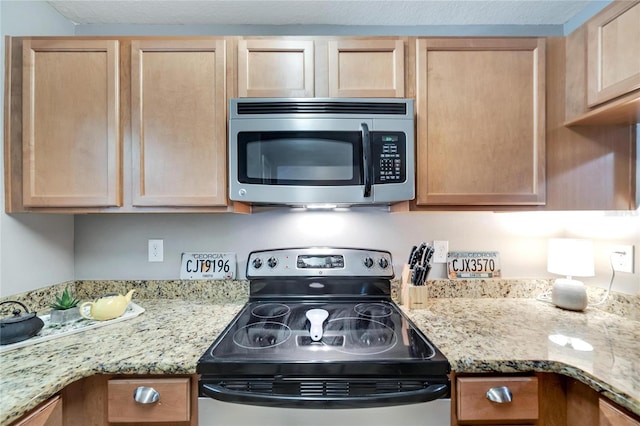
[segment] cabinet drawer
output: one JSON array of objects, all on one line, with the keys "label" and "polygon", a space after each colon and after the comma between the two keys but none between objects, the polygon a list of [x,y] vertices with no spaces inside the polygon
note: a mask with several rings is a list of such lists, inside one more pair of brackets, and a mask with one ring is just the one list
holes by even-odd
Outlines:
[{"label": "cabinet drawer", "polygon": [[[520,420],[535,420],[538,416],[538,381],[536,377],[471,378],[457,378],[457,415],[459,421],[507,420],[511,421]],[[498,403],[490,401],[487,396],[487,392],[493,388],[497,388],[505,385],[512,394],[511,402]]]},{"label": "cabinet drawer", "polygon": [[[172,378],[170,379],[116,379],[108,381],[108,422],[177,422],[190,420],[190,378]],[[159,398],[156,402],[144,404],[134,400],[134,393],[138,387],[149,387],[158,392]]]}]

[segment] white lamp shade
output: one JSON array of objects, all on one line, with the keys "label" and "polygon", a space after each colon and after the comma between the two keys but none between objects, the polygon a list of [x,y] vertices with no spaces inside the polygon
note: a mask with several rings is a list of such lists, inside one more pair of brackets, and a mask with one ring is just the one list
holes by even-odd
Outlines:
[{"label": "white lamp shade", "polygon": [[552,273],[571,277],[572,276],[587,277],[595,275],[594,264],[594,252],[593,241],[584,239],[557,238],[549,240],[548,249],[548,271]]}]

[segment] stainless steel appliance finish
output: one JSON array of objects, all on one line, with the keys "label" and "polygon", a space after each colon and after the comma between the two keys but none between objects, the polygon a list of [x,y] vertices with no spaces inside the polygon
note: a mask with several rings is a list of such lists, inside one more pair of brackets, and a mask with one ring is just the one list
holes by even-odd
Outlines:
[{"label": "stainless steel appliance finish", "polygon": [[[385,424],[370,422],[375,412],[377,420],[397,418],[403,424],[447,425],[449,420],[450,367],[448,361],[392,301],[390,295],[390,279],[394,276],[391,255],[387,251],[324,247],[257,251],[250,253],[247,265],[247,276],[250,280],[250,300],[198,361],[200,424],[217,425],[215,418],[236,418],[237,422],[228,425],[248,424],[265,415],[264,424],[289,424],[304,425],[319,424],[318,415],[334,424]],[[430,412],[433,416],[431,424],[425,421]]]},{"label": "stainless steel appliance finish", "polygon": [[357,205],[382,204],[413,199],[415,194],[414,159],[414,116],[413,99],[341,98],[243,98],[230,100],[229,139],[229,199],[259,204],[283,204],[295,206],[313,204]]}]

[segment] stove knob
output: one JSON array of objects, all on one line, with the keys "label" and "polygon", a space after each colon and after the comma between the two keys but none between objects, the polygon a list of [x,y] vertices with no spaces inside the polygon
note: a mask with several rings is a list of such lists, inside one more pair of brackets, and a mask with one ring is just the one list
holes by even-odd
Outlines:
[{"label": "stove knob", "polygon": [[389,265],[389,263],[387,259],[383,257],[382,259],[381,257],[378,263],[378,264],[382,269],[386,269]]},{"label": "stove knob", "polygon": [[263,265],[263,261],[259,258],[255,258],[252,263],[252,264],[255,269],[259,269]]},{"label": "stove knob", "polygon": [[278,263],[278,260],[274,257],[270,257],[267,261],[268,266],[271,268],[275,268]]},{"label": "stove knob", "polygon": [[364,258],[363,262],[366,268],[370,268],[373,266],[374,262],[372,258],[368,256]]}]

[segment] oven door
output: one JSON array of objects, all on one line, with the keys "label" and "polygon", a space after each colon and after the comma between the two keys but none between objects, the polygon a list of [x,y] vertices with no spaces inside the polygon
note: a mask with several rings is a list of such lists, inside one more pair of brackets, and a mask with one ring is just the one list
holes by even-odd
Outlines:
[{"label": "oven door", "polygon": [[446,398],[417,404],[369,408],[341,409],[313,409],[279,408],[237,404],[214,399],[201,397],[198,401],[198,415],[200,425],[213,426],[281,426],[285,425],[308,426],[387,426],[392,425],[415,426],[450,426],[451,399]]},{"label": "oven door", "polygon": [[[413,198],[413,160],[407,161],[408,144],[413,142],[413,137],[402,130],[403,120],[384,120],[385,132],[372,131],[373,127],[381,120],[365,119],[313,118],[255,118],[250,120],[246,119],[230,120],[229,139],[230,199],[245,202],[272,204],[305,205],[317,203],[344,204],[371,204],[404,200]],[[386,158],[395,154],[397,158]]]}]

